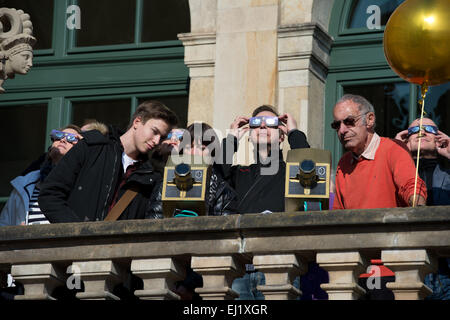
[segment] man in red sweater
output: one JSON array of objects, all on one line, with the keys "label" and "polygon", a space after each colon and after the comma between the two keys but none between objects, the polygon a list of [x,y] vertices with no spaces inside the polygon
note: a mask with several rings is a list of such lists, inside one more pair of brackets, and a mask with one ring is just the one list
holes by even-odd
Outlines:
[{"label": "man in red sweater", "polygon": [[418,177],[417,181],[416,193],[414,197],[415,179],[415,165],[408,150],[404,144],[396,140],[378,136],[374,131],[376,119],[373,106],[363,97],[349,94],[343,96],[337,103],[333,110],[334,121],[331,125],[337,132],[338,137],[347,152],[339,161],[336,174],[336,192],[333,209],[387,208],[413,206],[413,201],[417,205],[425,205],[427,196],[425,183]]}]

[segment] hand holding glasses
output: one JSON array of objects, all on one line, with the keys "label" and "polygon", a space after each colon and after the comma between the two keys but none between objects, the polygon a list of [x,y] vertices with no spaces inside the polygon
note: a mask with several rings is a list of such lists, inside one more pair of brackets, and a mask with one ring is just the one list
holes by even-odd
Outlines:
[{"label": "hand holding glasses", "polygon": [[184,130],[174,130],[168,133],[166,140],[172,140],[172,139],[180,141],[182,140],[184,132]]}]

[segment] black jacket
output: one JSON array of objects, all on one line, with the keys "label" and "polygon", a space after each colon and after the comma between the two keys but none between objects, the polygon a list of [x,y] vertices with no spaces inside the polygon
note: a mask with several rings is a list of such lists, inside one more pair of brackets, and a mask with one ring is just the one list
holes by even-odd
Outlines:
[{"label": "black jacket", "polygon": [[[111,126],[109,136],[105,137],[99,132],[95,130],[84,133],[84,139],[80,140],[59,162],[46,179],[42,186],[38,200],[41,210],[51,223],[64,222],[76,222],[104,220],[107,215],[123,175],[122,156],[123,148],[120,141],[120,133]],[[153,200],[157,195],[157,191],[161,182],[161,175],[153,171],[151,164],[147,159],[143,158],[143,162],[131,174],[117,192],[119,197],[131,186],[138,187],[139,193],[118,219],[139,219],[144,218],[148,202]]]},{"label": "black jacket", "polygon": [[[285,207],[285,176],[286,164],[283,160],[281,151],[280,149],[278,169],[274,175],[262,175],[261,170],[265,165],[258,162],[249,166],[232,166],[226,162],[221,167],[220,171],[225,179],[236,192],[238,200],[234,206],[236,211],[241,214],[248,213],[260,213],[267,210],[274,212],[283,212]],[[292,130],[288,135],[288,139],[291,149],[304,148],[310,148],[304,133],[298,130]],[[230,162],[232,155],[237,149],[237,139],[230,135],[227,139],[234,139],[234,149],[230,153],[226,148],[226,138],[223,142],[224,160]]]}]

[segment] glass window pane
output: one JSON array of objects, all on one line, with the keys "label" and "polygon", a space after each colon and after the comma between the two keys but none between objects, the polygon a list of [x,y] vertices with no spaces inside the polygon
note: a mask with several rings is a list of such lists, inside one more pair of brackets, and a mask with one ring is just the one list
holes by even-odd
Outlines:
[{"label": "glass window pane", "polygon": [[190,32],[190,16],[188,0],[166,0],[162,1],[158,0],[144,0],[144,10],[141,42],[148,42],[170,40],[178,40],[177,35],[179,33],[183,33]]},{"label": "glass window pane", "polygon": [[139,104],[147,100],[155,100],[159,101],[163,103],[174,112],[178,117],[178,127],[185,128],[187,127],[187,123],[188,101],[188,96],[168,96],[164,97],[160,97],[154,98],[150,97],[146,98],[139,98],[138,101]]},{"label": "glass window pane", "polygon": [[409,91],[410,87],[409,83],[404,82],[400,83],[390,83],[365,85],[347,86],[344,87],[344,93],[356,94],[365,97],[374,106],[376,117],[376,126],[375,130],[380,136],[394,138],[398,132],[407,128],[409,119]]},{"label": "glass window pane", "polygon": [[130,99],[121,99],[119,100],[87,101],[79,102],[72,102],[72,118],[73,123],[78,125],[81,127],[87,121],[93,119],[108,125],[113,125],[124,131],[128,126],[130,118],[131,103]]},{"label": "glass window pane", "polygon": [[78,0],[78,4],[81,12],[81,29],[76,31],[76,46],[94,46],[133,43],[134,39],[135,14],[136,6],[136,0],[123,0],[119,1],[103,0]]},{"label": "glass window pane", "polygon": [[360,0],[354,2],[353,6],[347,26],[349,28],[367,28],[367,21],[369,17],[373,14],[373,9],[367,13],[368,6],[375,5],[380,8],[380,22],[381,26],[385,26],[390,16],[394,11],[404,0]]},{"label": "glass window pane", "polygon": [[[52,46],[53,15],[53,8],[54,0],[0,0],[0,8],[11,8],[20,9],[29,14],[33,25],[33,36],[38,40],[34,46],[34,49],[50,49]],[[6,27],[3,32],[10,31]]]},{"label": "glass window pane", "polygon": [[0,197],[9,196],[12,189],[10,185],[10,181],[23,172],[31,163],[39,158],[45,152],[47,108],[47,104],[35,104],[33,105],[27,105],[4,107],[0,107],[0,125],[3,133],[0,137],[0,144],[2,151],[0,154]]},{"label": "glass window pane", "polygon": [[[431,118],[437,125],[441,131],[450,136],[450,83],[447,83],[439,86],[434,86],[430,87],[425,100],[425,106],[424,108],[426,113],[425,117]],[[420,109],[417,112],[418,117],[420,117]]]}]

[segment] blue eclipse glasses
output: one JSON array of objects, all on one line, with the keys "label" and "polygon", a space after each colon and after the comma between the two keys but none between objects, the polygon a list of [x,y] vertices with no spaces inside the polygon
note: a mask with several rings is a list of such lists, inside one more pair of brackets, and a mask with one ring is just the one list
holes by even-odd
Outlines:
[{"label": "blue eclipse glasses", "polygon": [[257,116],[259,117],[254,117],[250,118],[249,123],[250,128],[256,128],[260,127],[263,122],[265,123],[267,127],[271,127],[276,128],[279,126],[279,118],[275,116]]},{"label": "blue eclipse glasses", "polygon": [[[423,130],[426,132],[436,135],[438,134],[438,129],[436,126],[428,125],[422,125]],[[420,130],[419,126],[416,126],[408,128],[408,136],[410,136],[419,132]]]},{"label": "blue eclipse glasses", "polygon": [[61,140],[65,138],[67,142],[72,143],[72,144],[78,142],[78,140],[77,135],[70,133],[65,132],[56,130],[52,130],[50,135],[52,142]]},{"label": "blue eclipse glasses", "polygon": [[168,134],[166,140],[171,140],[173,138],[179,140],[181,140],[183,137],[184,131],[180,130],[176,130],[178,131],[171,132]]}]

